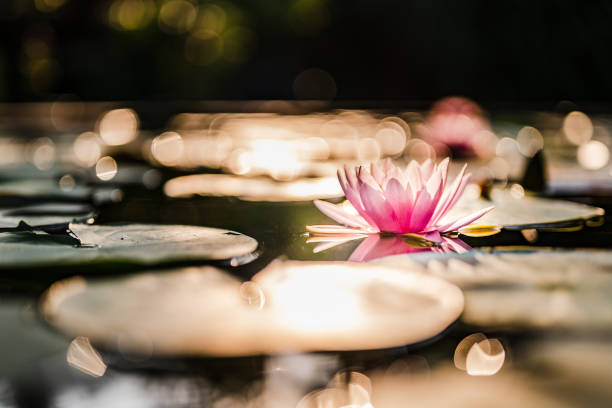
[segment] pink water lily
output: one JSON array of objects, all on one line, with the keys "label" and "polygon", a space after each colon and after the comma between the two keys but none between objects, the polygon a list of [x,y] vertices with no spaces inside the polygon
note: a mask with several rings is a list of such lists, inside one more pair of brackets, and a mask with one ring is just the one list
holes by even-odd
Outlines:
[{"label": "pink water lily", "polygon": [[372,163],[369,169],[362,166],[352,169],[346,167],[338,172],[339,182],[352,208],[347,209],[341,205],[335,205],[325,201],[315,200],[314,203],[319,210],[342,225],[322,225],[306,226],[309,232],[320,235],[391,233],[396,234],[416,234],[433,241],[441,241],[441,234],[455,231],[475,221],[494,208],[489,207],[450,222],[441,225],[440,221],[457,202],[462,195],[469,181],[470,174],[465,174],[465,165],[454,181],[447,186],[449,158],[437,164],[428,159],[422,165],[412,160],[404,170],[396,166],[388,158],[385,162]]}]

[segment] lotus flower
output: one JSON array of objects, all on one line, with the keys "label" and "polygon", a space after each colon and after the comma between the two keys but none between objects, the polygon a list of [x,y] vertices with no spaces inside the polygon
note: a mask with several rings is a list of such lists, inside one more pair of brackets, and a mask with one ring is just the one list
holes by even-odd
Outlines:
[{"label": "lotus flower", "polygon": [[345,168],[338,171],[338,179],[346,197],[352,206],[347,208],[316,199],[314,203],[320,211],[344,226],[323,225],[307,226],[309,232],[320,235],[365,234],[385,233],[402,234],[415,234],[433,241],[441,242],[441,234],[455,231],[475,221],[494,208],[489,207],[454,221],[440,225],[441,220],[460,198],[470,178],[470,174],[465,175],[465,165],[454,181],[447,187],[447,179],[449,160],[448,158],[436,165],[428,159],[422,165],[412,160],[405,169],[401,169],[393,164],[389,158],[385,162],[372,163],[369,170],[365,167],[360,166],[354,169]]},{"label": "lotus flower", "polygon": [[489,124],[480,107],[474,102],[468,99],[460,97],[449,97],[436,102],[429,112],[424,130],[424,138],[429,142],[433,144],[438,143],[445,145],[456,153],[466,155],[481,154],[486,149],[480,148],[480,144],[490,142],[487,140],[480,140],[481,132],[490,130]]}]

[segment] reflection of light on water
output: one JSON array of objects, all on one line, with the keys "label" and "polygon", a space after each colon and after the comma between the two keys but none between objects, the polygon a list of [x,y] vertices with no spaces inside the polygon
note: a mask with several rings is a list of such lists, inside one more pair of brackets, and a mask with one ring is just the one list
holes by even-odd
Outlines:
[{"label": "reflection of light on water", "polygon": [[358,372],[340,372],[331,381],[326,388],[314,391],[303,397],[298,403],[296,408],[372,408],[371,400],[372,386],[370,379],[365,375]]},{"label": "reflection of light on water", "polygon": [[162,164],[167,166],[171,166],[179,163],[182,157],[184,149],[184,144],[181,136],[175,132],[166,132],[153,139],[151,146],[151,152],[154,158]]},{"label": "reflection of light on water", "polygon": [[518,132],[517,136],[517,140],[519,151],[524,155],[528,157],[532,157],[536,153],[543,148],[544,144],[544,140],[541,134],[538,129],[530,126],[525,126]]},{"label": "reflection of light on water", "polygon": [[522,199],[525,195],[525,190],[520,184],[516,183],[510,187],[510,194],[513,198],[518,199]]},{"label": "reflection of light on water", "polygon": [[253,305],[259,309],[263,308],[265,304],[265,296],[262,289],[257,283],[250,281],[241,284],[240,289],[240,295],[249,305]]},{"label": "reflection of light on water", "polygon": [[0,156],[0,166],[6,166],[21,163],[24,159],[24,145],[21,143],[15,140],[0,137],[0,152],[3,152]]},{"label": "reflection of light on water", "polygon": [[498,138],[496,134],[489,130],[481,130],[474,135],[473,142],[473,148],[478,157],[487,158],[491,157],[495,155],[495,147],[498,141]]},{"label": "reflection of light on water", "polygon": [[56,152],[55,143],[50,139],[46,137],[37,139],[30,147],[31,157],[32,162],[38,169],[43,170],[48,170],[55,164],[55,160]]},{"label": "reflection of light on water", "polygon": [[481,333],[475,333],[466,337],[460,341],[455,350],[454,355],[454,363],[455,367],[461,370],[466,370],[466,364],[467,356],[469,352],[473,345],[477,343],[486,339],[485,335]]},{"label": "reflection of light on water", "polygon": [[308,279],[287,279],[277,283],[273,289],[274,297],[273,301],[279,314],[279,318],[287,325],[310,333],[325,332],[331,328],[337,329],[342,327],[349,328],[358,326],[360,322],[360,315],[357,311],[362,309],[361,301],[349,291],[338,291],[336,285],[329,284],[327,271],[313,269]]},{"label": "reflection of light on water", "polygon": [[402,153],[405,147],[407,136],[405,129],[395,121],[387,120],[385,121],[381,121],[379,128],[376,132],[375,137],[378,144],[383,155],[396,155]]},{"label": "reflection of light on water", "polygon": [[[182,137],[184,146],[183,154],[171,165],[186,168],[206,167],[223,169],[234,174],[249,176],[266,175],[278,180],[287,180],[299,178],[335,175],[337,169],[348,161],[371,161],[388,156],[398,156],[403,152],[410,135],[410,128],[400,117],[390,116],[380,118],[376,115],[360,111],[298,115],[281,115],[265,113],[239,114],[180,114],[171,119],[171,125]],[[420,141],[424,150],[420,156],[433,157],[432,147]]]},{"label": "reflection of light on water", "polygon": [[61,189],[65,191],[69,191],[73,189],[74,188],[76,184],[75,180],[73,176],[69,174],[65,174],[59,179],[58,184]]},{"label": "reflection of light on water", "polygon": [[466,337],[457,345],[454,355],[454,364],[458,369],[466,371],[469,375],[476,376],[490,376],[496,374],[503,366],[505,359],[505,351],[501,343],[498,339],[488,339],[483,333],[476,333]]},{"label": "reflection of light on water", "polygon": [[503,137],[497,142],[496,149],[496,154],[499,156],[510,156],[520,151],[517,141],[509,137]]},{"label": "reflection of light on water", "polygon": [[469,351],[466,360],[466,370],[469,375],[476,376],[488,376],[496,374],[503,366],[505,359],[505,351],[500,341],[496,339],[485,339],[473,345]]},{"label": "reflection of light on water", "polygon": [[435,160],[436,156],[435,150],[432,146],[425,142],[417,139],[412,139],[414,140],[410,140],[406,147],[406,153],[407,159],[414,159],[421,162],[427,159]]},{"label": "reflection of light on water", "polygon": [[377,140],[373,138],[365,138],[359,141],[357,152],[357,156],[358,160],[367,161],[374,161],[379,159],[381,154],[379,145]]},{"label": "reflection of light on water", "polygon": [[610,157],[610,152],[607,146],[602,142],[595,140],[591,140],[579,146],[577,153],[577,159],[580,165],[586,169],[593,170],[601,169],[608,164]]},{"label": "reflection of light on water", "polygon": [[200,174],[178,177],[167,181],[164,187],[165,194],[170,197],[184,197],[194,195],[239,197],[247,200],[258,201],[304,201],[319,198],[330,198],[341,197],[343,193],[335,177],[307,178],[284,182],[262,177],[254,178],[245,178],[238,176],[218,174]]},{"label": "reflection of light on water", "polygon": [[593,134],[593,125],[590,118],[584,113],[577,111],[573,111],[566,116],[563,122],[563,131],[569,141],[576,145],[580,145],[590,140]]},{"label": "reflection of light on water", "polygon": [[504,181],[508,179],[510,171],[510,167],[507,161],[501,157],[497,157],[490,161],[487,167],[491,172],[493,176],[496,180],[500,180]]},{"label": "reflection of light on water", "polygon": [[129,143],[137,136],[138,126],[138,118],[135,112],[130,109],[116,109],[108,112],[103,115],[98,125],[100,136],[105,143],[112,146],[123,145]]},{"label": "reflection of light on water", "polygon": [[109,156],[105,156],[100,159],[96,164],[96,176],[101,180],[106,181],[110,180],[116,176],[117,170],[117,163],[113,158]]},{"label": "reflection of light on water", "polygon": [[93,347],[87,337],[76,337],[70,344],[67,352],[66,359],[69,365],[88,375],[95,377],[99,377],[104,375],[107,367],[103,360]]},{"label": "reflection of light on water", "polygon": [[76,158],[83,166],[90,167],[94,165],[100,158],[102,151],[100,145],[101,141],[96,133],[92,132],[84,132],[76,138],[73,144],[73,150]]}]

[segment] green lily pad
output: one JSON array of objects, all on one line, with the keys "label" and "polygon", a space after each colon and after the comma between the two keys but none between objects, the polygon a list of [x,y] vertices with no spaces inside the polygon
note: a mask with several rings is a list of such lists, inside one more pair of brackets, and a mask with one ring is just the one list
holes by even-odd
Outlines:
[{"label": "green lily pad", "polygon": [[80,241],[81,245],[71,245],[53,235],[32,232],[0,233],[0,269],[31,267],[53,267],[79,265],[99,265],[121,263],[143,265],[152,265],[162,263],[190,261],[221,260],[250,255],[257,247],[257,241],[250,237],[233,231],[202,227],[177,225],[130,224],[110,226],[79,224],[70,224],[69,228]]},{"label": "green lily pad", "polygon": [[94,216],[94,211],[92,207],[88,205],[79,203],[47,203],[43,204],[38,204],[5,209],[0,209],[0,228],[7,228],[19,226],[20,222],[24,222],[31,226],[38,226],[58,224],[67,224],[76,220],[86,220]]},{"label": "green lily pad", "polygon": [[75,278],[56,283],[47,292],[42,303],[42,311],[51,324],[72,336],[84,336],[108,349],[158,355],[242,356],[302,351],[379,349],[416,343],[438,335],[458,317],[463,307],[463,296],[457,287],[440,279],[422,274],[405,273],[373,265],[336,262],[279,262],[270,265],[245,284],[214,267],[194,267],[93,281]]},{"label": "green lily pad", "polygon": [[612,291],[612,251],[594,250],[532,250],[528,251],[500,251],[489,253],[475,251],[467,254],[446,254],[410,256],[401,255],[375,260],[376,264],[428,273],[440,277],[456,284],[462,288],[466,297],[466,304],[462,319],[465,323],[488,328],[515,328],[597,330],[609,331],[612,326],[612,300],[609,295]]},{"label": "green lily pad", "polygon": [[494,205],[495,209],[482,217],[475,223],[481,225],[494,224],[501,225],[508,229],[514,229],[552,227],[569,223],[580,225],[586,220],[604,215],[603,209],[573,202],[526,196],[515,194],[507,190],[494,189],[491,193],[491,201],[479,197],[475,198],[464,195],[442,220],[439,224],[445,224],[486,207]]}]

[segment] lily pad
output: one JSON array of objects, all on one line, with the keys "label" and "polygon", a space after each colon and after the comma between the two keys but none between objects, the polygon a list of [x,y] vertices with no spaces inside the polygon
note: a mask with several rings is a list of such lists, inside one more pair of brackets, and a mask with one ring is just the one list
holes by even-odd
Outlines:
[{"label": "lily pad", "polygon": [[466,195],[460,199],[457,203],[442,220],[441,225],[488,206],[494,205],[495,209],[478,220],[475,224],[482,225],[501,225],[508,229],[515,229],[549,227],[554,227],[560,224],[571,223],[582,224],[585,220],[605,215],[603,209],[573,202],[526,196],[505,190],[495,189],[491,192],[491,200],[470,197]]},{"label": "lily pad", "polygon": [[492,377],[479,377],[469,376],[458,370],[447,368],[438,368],[433,370],[427,375],[415,375],[409,372],[394,374],[377,375],[372,377],[372,387],[375,391],[372,396],[371,405],[380,408],[385,408],[402,406],[431,407],[446,407],[451,406],[460,408],[492,406],[507,408],[519,406],[556,407],[566,407],[573,406],[559,396],[551,394],[544,386],[530,377],[515,371],[496,375]]},{"label": "lily pad", "polygon": [[37,226],[59,224],[72,222],[76,220],[86,220],[94,216],[94,211],[92,207],[88,205],[79,203],[47,203],[4,209],[0,209],[0,228],[13,227],[18,226],[20,222],[24,222],[31,226]]},{"label": "lily pad", "polygon": [[336,177],[305,178],[289,181],[278,181],[265,177],[258,177],[250,178],[238,176],[219,174],[199,174],[179,177],[169,180],[164,186],[165,194],[171,197],[187,197],[195,195],[210,196],[221,196],[238,197],[247,201],[270,201],[275,202],[298,201],[307,201],[324,198],[338,198],[344,195]]},{"label": "lily pad", "polygon": [[162,273],[154,273],[87,282],[81,278],[57,282],[49,289],[42,304],[42,311],[51,323],[69,335],[86,336],[94,343],[110,349],[166,355],[242,356],[302,351],[380,349],[420,342],[437,335],[457,319],[463,309],[463,296],[457,287],[440,279],[422,274],[400,272],[380,266],[337,262],[317,262],[279,261],[270,265],[245,284],[214,267],[190,267]]},{"label": "lily pad", "polygon": [[588,250],[531,250],[518,252],[473,252],[461,255],[455,254],[422,254],[418,257],[402,255],[379,259],[375,263],[434,275],[454,283],[463,288],[467,303],[461,319],[467,323],[488,328],[574,329],[579,330],[609,330],[612,325],[612,300],[609,295],[612,290],[612,251]]},{"label": "lily pad", "polygon": [[81,242],[81,246],[69,245],[53,236],[29,232],[7,233],[0,234],[0,268],[4,269],[24,267],[52,267],[78,265],[99,265],[120,263],[146,265],[173,262],[190,261],[221,260],[240,257],[251,254],[257,247],[257,241],[250,237],[233,231],[202,227],[178,225],[131,224],[108,226],[78,224],[70,224],[69,228]]}]

